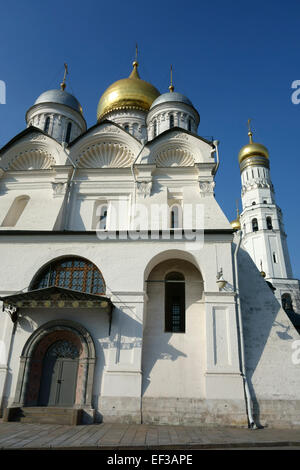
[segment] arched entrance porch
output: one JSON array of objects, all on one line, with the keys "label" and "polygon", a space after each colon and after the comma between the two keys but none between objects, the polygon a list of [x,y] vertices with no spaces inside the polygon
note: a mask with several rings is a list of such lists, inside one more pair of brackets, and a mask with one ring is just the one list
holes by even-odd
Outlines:
[{"label": "arched entrance porch", "polygon": [[79,408],[92,407],[92,391],[96,356],[94,343],[90,334],[81,324],[68,320],[56,320],[47,323],[39,328],[33,333],[24,346],[20,360],[20,366],[15,398],[14,406],[65,406]]}]

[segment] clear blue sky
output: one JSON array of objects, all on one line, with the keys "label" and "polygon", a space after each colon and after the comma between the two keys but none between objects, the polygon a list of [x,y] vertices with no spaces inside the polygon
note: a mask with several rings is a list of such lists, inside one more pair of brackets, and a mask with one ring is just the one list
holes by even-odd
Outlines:
[{"label": "clear blue sky", "polygon": [[2,1],[0,37],[0,79],[7,83],[7,105],[0,105],[0,147],[25,127],[24,113],[44,90],[58,87],[63,75],[63,62],[69,64],[68,91],[74,93],[82,105],[88,126],[95,124],[97,103],[104,90],[114,81],[129,75],[135,51],[135,42],[139,44],[140,77],[152,83],[163,93],[169,85],[169,66],[173,64],[175,89],[189,97],[200,114],[199,135],[219,138],[221,163],[217,177],[216,197],[229,219],[235,218],[235,200],[240,197],[240,177],[237,159],[238,150],[247,142],[246,122],[249,117],[253,119],[254,139],[266,145],[270,151],[271,173],[276,192],[277,204],[282,208],[295,278],[300,276],[300,256],[298,242],[300,225],[299,210],[299,192],[300,106],[291,103],[291,83],[300,78],[300,2],[296,0],[203,0],[180,1],[176,0],[125,1],[90,0]]}]

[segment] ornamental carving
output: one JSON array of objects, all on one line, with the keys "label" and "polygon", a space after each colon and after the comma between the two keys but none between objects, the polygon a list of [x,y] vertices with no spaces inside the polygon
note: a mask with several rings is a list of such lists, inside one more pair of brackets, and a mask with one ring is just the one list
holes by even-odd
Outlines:
[{"label": "ornamental carving", "polygon": [[274,193],[274,188],[272,184],[266,179],[256,179],[249,181],[244,183],[244,184],[242,187],[242,194],[249,190],[262,188],[271,189]]},{"label": "ornamental carving", "polygon": [[215,195],[214,194],[215,181],[200,181],[199,183],[200,193],[202,197],[211,196]]},{"label": "ornamental carving", "polygon": [[171,136],[177,139],[181,139],[180,138],[184,140],[188,141],[189,139],[187,135],[183,133],[178,133],[174,135]]},{"label": "ornamental carving", "polygon": [[53,194],[55,196],[59,196],[65,194],[66,188],[66,183],[60,182],[52,182]]},{"label": "ornamental carving", "polygon": [[54,157],[45,150],[41,149],[32,149],[25,151],[21,152],[17,155],[15,157],[9,166],[9,170],[31,170],[50,169],[56,163]]},{"label": "ornamental carving", "polygon": [[133,161],[134,156],[131,150],[127,147],[118,143],[101,142],[101,143],[94,144],[86,148],[80,155],[75,162],[78,162],[78,166],[82,168],[115,168],[126,167],[130,166]]},{"label": "ornamental carving", "polygon": [[108,133],[120,134],[120,129],[114,126],[107,126],[103,128],[98,131],[97,134]]},{"label": "ornamental carving", "polygon": [[38,134],[36,133],[31,135],[29,140],[32,141],[46,141],[46,136],[44,135]]},{"label": "ornamental carving", "polygon": [[191,153],[186,149],[174,148],[169,148],[171,149],[164,150],[159,153],[156,158],[156,165],[159,167],[180,167],[193,166],[195,162],[193,157]]},{"label": "ornamental carving", "polygon": [[142,181],[141,182],[137,182],[137,191],[140,196],[144,198],[150,196],[152,187],[152,182]]}]

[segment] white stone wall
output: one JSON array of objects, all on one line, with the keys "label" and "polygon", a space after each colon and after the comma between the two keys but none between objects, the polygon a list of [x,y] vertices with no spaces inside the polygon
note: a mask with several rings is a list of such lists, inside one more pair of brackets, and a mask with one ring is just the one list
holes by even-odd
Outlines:
[{"label": "white stone wall", "polygon": [[300,365],[293,362],[293,357],[295,341],[299,341],[299,335],[266,282],[260,275],[256,267],[247,253],[241,248],[238,259],[239,279],[244,335],[246,369],[257,422],[266,425],[300,425],[299,407],[300,393],[300,380],[299,369]]}]

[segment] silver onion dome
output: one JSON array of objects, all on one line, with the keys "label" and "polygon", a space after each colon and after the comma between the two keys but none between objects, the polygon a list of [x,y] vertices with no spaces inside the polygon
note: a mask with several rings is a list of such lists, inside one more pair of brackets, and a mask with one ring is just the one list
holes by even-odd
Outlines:
[{"label": "silver onion dome", "polygon": [[156,99],[155,99],[150,108],[151,109],[160,104],[171,102],[177,102],[186,104],[193,107],[193,105],[191,101],[185,96],[180,93],[176,92],[168,92],[161,95]]},{"label": "silver onion dome", "polygon": [[34,104],[35,105],[45,103],[55,103],[65,105],[82,114],[82,108],[80,104],[76,98],[72,95],[66,91],[57,89],[52,89],[54,90],[49,90],[42,93],[37,99]]}]

